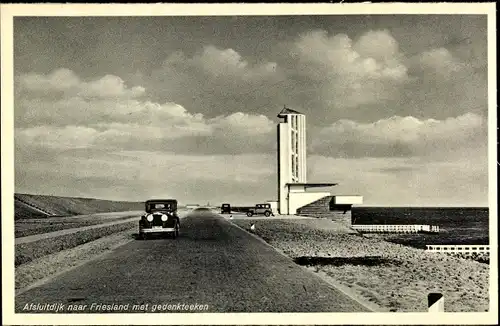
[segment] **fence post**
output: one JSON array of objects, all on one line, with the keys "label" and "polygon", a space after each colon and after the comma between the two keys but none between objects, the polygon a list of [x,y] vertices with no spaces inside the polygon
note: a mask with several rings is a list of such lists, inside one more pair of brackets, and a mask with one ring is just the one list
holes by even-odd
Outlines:
[{"label": "fence post", "polygon": [[428,296],[428,312],[444,312],[444,298],[442,294],[440,293],[429,293]]}]

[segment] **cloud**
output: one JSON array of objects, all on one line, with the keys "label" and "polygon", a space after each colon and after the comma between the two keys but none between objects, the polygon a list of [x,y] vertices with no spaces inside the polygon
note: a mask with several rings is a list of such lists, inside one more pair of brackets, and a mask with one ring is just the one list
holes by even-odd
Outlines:
[{"label": "cloud", "polygon": [[20,75],[18,78],[18,83],[22,90],[41,92],[46,92],[57,91],[80,96],[81,97],[113,98],[118,97],[129,97],[131,98],[140,96],[145,93],[145,88],[140,86],[128,88],[123,80],[119,77],[112,75],[106,75],[101,78],[88,81],[83,81],[71,70],[64,68],[55,70],[47,75],[32,73]]},{"label": "cloud", "polygon": [[19,77],[20,86],[28,90],[33,91],[62,91],[77,87],[81,84],[79,77],[75,75],[73,71],[68,69],[62,68],[54,71],[47,75],[39,74],[34,73],[24,74]]},{"label": "cloud", "polygon": [[464,63],[455,58],[449,50],[441,47],[422,52],[418,57],[414,59],[413,68],[415,69],[419,69],[421,73],[426,74],[427,79],[430,75],[434,78],[449,79],[455,74],[464,70],[468,67]]},{"label": "cloud", "polygon": [[55,128],[47,126],[40,126],[26,129],[19,129],[15,131],[15,141],[19,146],[34,147],[50,149],[64,149],[85,148],[89,146],[99,134],[95,129],[79,126],[68,126],[59,128]]},{"label": "cloud", "polygon": [[18,147],[35,148],[60,149],[85,148],[116,150],[138,150],[147,149],[151,151],[173,151],[191,155],[206,154],[270,153],[275,147],[272,131],[273,123],[264,116],[255,116],[238,112],[230,115],[209,119],[183,112],[183,115],[176,115],[177,119],[156,120],[151,123],[132,119],[127,122],[108,122],[90,123],[88,127],[78,125],[21,127],[15,129],[15,140]]},{"label": "cloud", "polygon": [[[317,155],[310,155],[308,162],[308,166],[311,172],[308,176],[310,181],[324,181],[339,182],[338,186],[332,188],[332,194],[358,194],[364,197],[364,205],[393,206],[454,206],[459,207],[468,206],[488,206],[488,169],[486,165],[472,163],[471,157],[458,155],[446,160],[423,159],[418,157],[402,158],[398,157],[358,158],[336,158]],[[476,155],[478,151],[473,150]]]},{"label": "cloud", "polygon": [[364,57],[372,58],[377,61],[383,62],[387,62],[395,59],[399,54],[399,47],[398,43],[390,33],[388,30],[371,30],[360,36],[358,41],[353,45],[357,53]]},{"label": "cloud", "polygon": [[387,29],[367,30],[356,37],[340,33],[333,34],[323,30],[312,30],[299,34],[289,41],[275,44],[280,50],[263,57],[260,53],[244,54],[236,48],[207,45],[192,54],[180,51],[168,54],[163,63],[148,76],[142,76],[150,97],[159,103],[172,100],[187,108],[192,108],[210,118],[236,112],[251,112],[273,118],[282,106],[286,105],[305,113],[314,125],[324,125],[339,119],[372,121],[395,115],[411,115],[420,119],[435,118],[440,119],[469,112],[485,114],[487,96],[486,77],[481,71],[472,69],[473,57],[467,56],[451,47],[421,48],[416,54],[406,53],[392,33]]},{"label": "cloud", "polygon": [[484,148],[487,137],[487,124],[485,118],[476,114],[468,113],[463,115],[442,120],[430,119],[421,120],[411,116],[404,117],[396,116],[370,123],[362,123],[350,120],[340,120],[318,131],[314,138],[312,145],[312,151],[335,157],[382,157],[405,156],[426,156],[445,151],[447,152],[460,149],[465,150],[479,146]]},{"label": "cloud", "polygon": [[240,54],[233,49],[229,48],[225,49],[220,49],[212,45],[203,46],[202,52],[187,58],[184,53],[179,51],[173,53],[167,57],[163,63],[163,69],[169,71],[180,71],[189,69],[197,69],[201,72],[205,73],[214,78],[235,78],[243,80],[260,79],[275,74],[277,67],[277,62],[264,62],[259,64],[251,65],[248,61],[244,60]]},{"label": "cloud", "polygon": [[407,69],[401,60],[396,40],[386,31],[370,31],[364,34],[354,43],[346,34],[329,35],[325,30],[316,30],[301,35],[292,47],[291,55],[296,58],[298,73],[323,83],[321,94],[327,102],[338,107],[355,107],[360,105],[373,103],[392,97],[393,85],[403,83],[408,80]]},{"label": "cloud", "polygon": [[[168,151],[172,150],[189,155],[208,154],[269,153],[274,146],[271,134],[274,124],[266,116],[237,112],[210,118],[198,113],[190,113],[182,106],[176,103],[168,102],[162,104],[150,101],[129,98],[89,97],[99,89],[105,88],[108,95],[117,94],[123,85],[120,78],[112,78],[106,76],[97,80],[102,81],[99,88],[80,87],[88,93],[84,94],[65,93],[57,97],[32,95],[28,96],[18,95],[15,112],[16,120],[16,143],[18,147],[41,148],[60,150],[75,148],[85,148],[115,150],[135,150],[148,149],[152,151]],[[66,79],[81,80],[72,71],[60,70],[54,76],[64,75]],[[45,78],[52,81],[63,79],[51,76]],[[47,86],[52,84],[45,82],[33,84]],[[25,89],[30,92],[35,89],[32,85]],[[47,94],[51,91],[48,87]]]}]

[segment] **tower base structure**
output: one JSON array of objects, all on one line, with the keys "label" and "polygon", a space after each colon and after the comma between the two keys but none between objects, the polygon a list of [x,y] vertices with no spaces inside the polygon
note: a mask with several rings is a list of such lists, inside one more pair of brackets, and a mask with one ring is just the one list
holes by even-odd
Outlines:
[{"label": "tower base structure", "polygon": [[352,206],[358,204],[362,204],[363,200],[363,196],[330,195],[322,198],[297,209],[296,215],[309,216],[319,218],[326,218],[339,223],[348,227],[352,226]]}]

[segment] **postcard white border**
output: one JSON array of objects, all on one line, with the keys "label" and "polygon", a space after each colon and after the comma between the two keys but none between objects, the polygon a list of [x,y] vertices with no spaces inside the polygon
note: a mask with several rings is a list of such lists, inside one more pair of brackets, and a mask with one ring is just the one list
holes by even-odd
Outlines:
[{"label": "postcard white border", "polygon": [[[1,5],[1,61],[2,77],[1,81],[2,165],[2,249],[3,285],[2,290],[3,304],[2,308],[3,324],[30,325],[78,325],[103,324],[112,325],[135,324],[139,325],[204,324],[231,325],[240,324],[251,325],[264,324],[269,325],[286,324],[290,325],[317,324],[363,324],[367,325],[398,324],[498,324],[497,313],[498,300],[497,223],[497,160],[496,47],[496,3],[412,3],[309,4],[262,4],[11,4]],[[13,17],[18,16],[184,16],[229,15],[320,15],[343,15],[384,14],[483,14],[488,16],[488,64],[489,110],[488,115],[489,147],[489,187],[490,243],[492,250],[490,267],[490,313],[442,313],[438,314],[422,313],[222,313],[168,314],[111,314],[57,314],[15,314],[14,309],[14,301],[7,298],[14,298],[14,227],[13,218],[14,168],[13,117]]]}]

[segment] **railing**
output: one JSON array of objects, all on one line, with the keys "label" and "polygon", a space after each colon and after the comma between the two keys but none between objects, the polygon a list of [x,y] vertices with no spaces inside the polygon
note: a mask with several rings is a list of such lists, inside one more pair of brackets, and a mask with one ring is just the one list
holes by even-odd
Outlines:
[{"label": "railing", "polygon": [[426,245],[426,251],[434,252],[455,253],[490,253],[490,245]]},{"label": "railing", "polygon": [[351,225],[352,228],[358,231],[365,232],[376,233],[380,232],[381,233],[385,232],[392,233],[439,233],[439,226],[427,225]]}]

